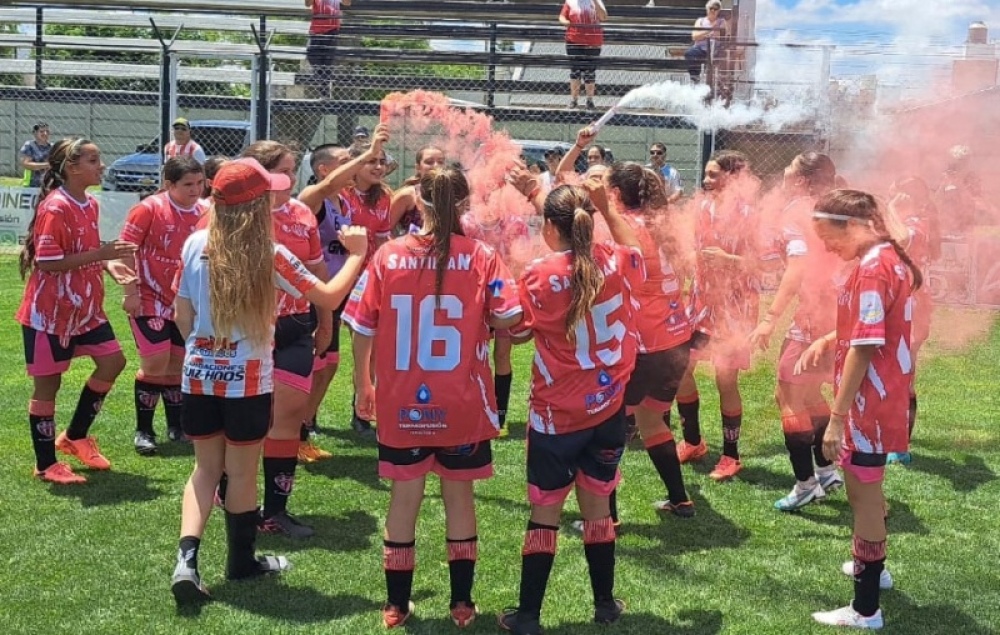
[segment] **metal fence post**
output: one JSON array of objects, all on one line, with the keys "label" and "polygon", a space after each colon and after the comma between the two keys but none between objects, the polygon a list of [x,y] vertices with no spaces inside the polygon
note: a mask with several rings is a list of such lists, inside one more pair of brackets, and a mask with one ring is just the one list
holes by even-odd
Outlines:
[{"label": "metal fence post", "polygon": [[270,116],[268,82],[268,73],[270,64],[268,51],[270,43],[270,37],[265,37],[266,31],[266,17],[261,14],[259,22],[259,31],[253,32],[259,49],[259,60],[257,66],[257,73],[256,118],[255,123],[256,139],[267,139],[269,135],[269,120]]},{"label": "metal fence post", "polygon": [[171,111],[173,82],[172,81],[172,59],[171,48],[184,24],[178,26],[169,42],[163,36],[154,20],[150,18],[154,34],[161,44],[160,73],[160,93],[159,97],[160,121],[160,145],[158,152],[162,165],[163,151],[171,137]]},{"label": "metal fence post", "polygon": [[701,132],[701,153],[699,165],[697,167],[698,180],[696,187],[701,184],[704,179],[704,173],[705,167],[714,152],[715,146],[716,132],[712,130],[706,130]]},{"label": "metal fence post", "polygon": [[491,112],[495,105],[496,81],[497,51],[498,42],[497,41],[498,34],[497,23],[493,21],[490,25],[489,54],[489,63],[487,71],[487,96],[486,103],[487,107]]},{"label": "metal fence post", "polygon": [[34,45],[35,51],[35,88],[41,90],[45,88],[43,72],[44,42],[44,33],[43,8],[39,7],[36,10],[36,18],[35,41]]}]

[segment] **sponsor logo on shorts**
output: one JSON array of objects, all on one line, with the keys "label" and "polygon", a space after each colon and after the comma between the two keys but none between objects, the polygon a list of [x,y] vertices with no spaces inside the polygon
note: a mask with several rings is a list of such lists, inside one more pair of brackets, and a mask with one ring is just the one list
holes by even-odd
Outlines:
[{"label": "sponsor logo on shorts", "polygon": [[165,325],[164,319],[157,317],[153,317],[155,318],[150,318],[147,322],[147,326],[152,330],[158,332],[162,331]]}]

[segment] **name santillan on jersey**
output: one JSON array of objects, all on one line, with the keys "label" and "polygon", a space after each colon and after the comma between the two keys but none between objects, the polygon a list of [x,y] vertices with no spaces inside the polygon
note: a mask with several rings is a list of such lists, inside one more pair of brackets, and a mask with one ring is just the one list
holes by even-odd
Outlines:
[{"label": "name santillan on jersey", "polygon": [[[390,270],[410,270],[423,269],[436,270],[438,259],[434,256],[401,256],[397,254],[390,254],[386,260],[386,268]],[[459,254],[454,256],[449,257],[447,270],[471,271],[472,254]]]}]

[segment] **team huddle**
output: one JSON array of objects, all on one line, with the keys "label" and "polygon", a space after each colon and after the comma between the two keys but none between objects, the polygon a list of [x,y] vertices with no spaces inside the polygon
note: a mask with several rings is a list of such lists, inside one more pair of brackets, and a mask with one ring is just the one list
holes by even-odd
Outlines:
[{"label": "team huddle", "polygon": [[[823,624],[880,629],[879,591],[893,585],[886,561],[884,470],[890,460],[906,461],[916,408],[913,367],[931,312],[920,274],[935,240],[927,194],[913,178],[896,184],[888,207],[866,192],[842,188],[832,160],[814,151],[797,156],[785,171],[778,228],[759,231],[759,184],[743,154],[724,150],[710,158],[691,224],[680,221],[658,172],[632,161],[592,167],[582,178],[571,167],[595,134],[584,128],[547,189],[522,165],[512,165],[507,181],[537,209],[545,253],[525,263],[514,257],[532,240],[526,219],[497,210],[471,210],[471,183],[437,146],[417,153],[417,173],[395,192],[383,183],[389,129],[380,124],[367,148],[318,147],[310,160],[317,181],[292,198],[297,158],[288,147],[273,141],[255,142],[237,159],[205,165],[182,152],[164,162],[163,189],[134,206],[118,239],[101,244],[98,203],[86,190],[100,183],[104,167],[96,144],[82,138],[55,143],[20,264],[27,283],[17,319],[22,326],[27,369],[35,384],[28,410],[37,478],[60,485],[85,482],[55,451],[96,470],[111,469],[89,430],[126,361],[104,309],[104,271],[125,288],[123,301],[140,358],[134,384],[137,453],[155,454],[154,412],[162,399],[170,440],[193,442],[195,466],[184,490],[179,547],[171,588],[178,605],[210,600],[197,564],[201,538],[214,505],[224,508],[228,546],[226,577],[235,580],[284,571],[292,565],[282,556],[256,554],[259,531],[306,539],[315,532],[287,511],[298,463],[330,457],[313,444],[309,432],[339,363],[341,321],[349,327],[354,361],[354,428],[377,436],[378,474],[392,484],[384,535],[385,627],[401,627],[412,614],[416,527],[428,473],[438,475],[445,509],[451,620],[461,629],[480,614],[473,595],[478,546],[474,482],[493,476],[492,441],[506,432],[513,345],[535,342],[527,420],[526,467],[530,515],[524,535],[518,603],[498,616],[500,628],[521,635],[538,634],[565,500],[575,491],[597,623],[613,624],[627,608],[614,592],[620,461],[628,443],[638,436],[664,486],[656,509],[687,519],[697,511],[686,490],[681,465],[705,457],[695,367],[711,363],[721,403],[722,457],[709,476],[723,482],[742,471],[739,443],[743,409],[738,380],[794,303],[796,310],[781,347],[775,394],[795,485],[774,507],[794,512],[845,484],[854,516],[852,559],[843,570],[855,580],[851,605],[812,616]],[[62,376],[77,355],[96,363],[67,428],[57,435],[55,403]],[[761,301],[761,278],[767,271],[781,271],[779,288],[770,304]],[[675,401],[684,438],[675,442],[670,419]],[[835,387],[832,405],[821,391],[826,382]],[[262,502],[257,485],[261,465],[265,481]]]}]

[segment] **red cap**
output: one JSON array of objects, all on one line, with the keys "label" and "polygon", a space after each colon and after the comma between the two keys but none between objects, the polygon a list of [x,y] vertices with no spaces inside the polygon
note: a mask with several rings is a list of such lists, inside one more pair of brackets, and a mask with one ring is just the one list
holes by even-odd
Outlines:
[{"label": "red cap", "polygon": [[237,205],[250,202],[265,195],[270,191],[282,191],[291,189],[291,180],[287,175],[270,173],[261,166],[259,162],[251,158],[244,158],[227,162],[218,171],[212,181],[212,196],[216,201],[225,205]]}]

